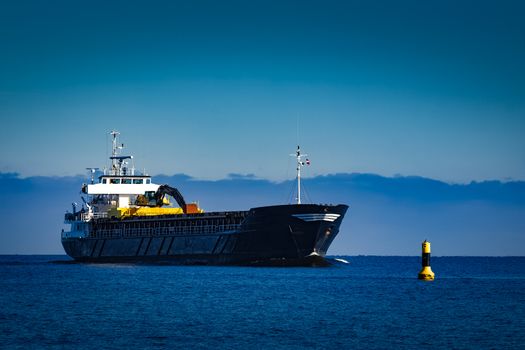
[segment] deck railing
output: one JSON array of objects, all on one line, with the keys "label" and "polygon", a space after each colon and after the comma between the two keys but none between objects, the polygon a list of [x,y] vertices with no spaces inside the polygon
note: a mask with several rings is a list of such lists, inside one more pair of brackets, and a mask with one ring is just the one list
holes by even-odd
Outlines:
[{"label": "deck railing", "polygon": [[185,226],[175,227],[171,226],[167,227],[133,228],[103,229],[99,229],[91,233],[91,237],[98,238],[126,238],[133,237],[156,236],[196,235],[203,235],[212,234],[220,232],[234,231],[240,229],[240,224],[229,224],[225,225],[219,225]]}]

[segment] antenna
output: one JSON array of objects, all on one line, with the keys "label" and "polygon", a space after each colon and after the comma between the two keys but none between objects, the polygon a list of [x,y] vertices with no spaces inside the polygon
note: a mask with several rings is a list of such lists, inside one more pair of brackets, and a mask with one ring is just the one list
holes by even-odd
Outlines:
[{"label": "antenna", "polygon": [[118,149],[122,149],[117,145],[117,138],[120,133],[114,130],[109,133],[113,137],[112,142],[112,154],[111,158],[112,162],[112,175],[119,175],[117,172],[118,166],[118,162],[116,157],[118,152]]},{"label": "antenna", "polygon": [[[109,134],[113,136],[112,145],[112,155],[110,158],[112,162],[112,168],[109,175],[127,175],[123,172],[127,163],[124,163],[124,160],[133,158],[130,156],[123,156],[119,155],[121,150],[124,148],[124,144],[118,144],[117,141],[118,135],[121,134],[117,131],[111,131]],[[134,167],[132,171],[134,174]]]},{"label": "antenna", "polygon": [[91,184],[94,184],[94,179],[95,173],[100,169],[98,168],[86,168],[86,170],[88,170],[91,175],[90,177],[91,181]]},{"label": "antenna", "polygon": [[299,114],[297,114],[296,123],[296,141],[298,145],[300,143],[299,136]]},{"label": "antenna", "polygon": [[300,147],[298,144],[297,149],[295,154],[290,154],[290,156],[292,156],[296,157],[297,163],[297,169],[296,167],[297,175],[297,205],[301,204],[301,168],[306,165],[310,165],[310,160],[306,158],[304,162],[302,160],[303,157],[307,157],[307,154],[301,154]]}]

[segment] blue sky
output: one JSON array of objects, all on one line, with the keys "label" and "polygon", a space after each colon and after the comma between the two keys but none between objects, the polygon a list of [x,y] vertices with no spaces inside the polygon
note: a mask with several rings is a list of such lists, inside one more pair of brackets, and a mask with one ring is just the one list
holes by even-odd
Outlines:
[{"label": "blue sky", "polygon": [[295,148],[299,123],[299,141],[313,160],[308,176],[340,172],[369,172],[390,176],[396,174],[425,176],[451,182],[491,179],[525,179],[525,37],[524,6],[522,2],[444,1],[440,2],[334,1],[190,1],[99,1],[81,2],[1,1],[0,8],[0,112],[3,133],[0,139],[0,171],[32,175],[70,175],[82,173],[87,166],[102,166],[107,153],[107,132],[112,129],[120,130],[130,153],[137,157],[137,165],[154,174],[185,173],[200,179],[222,179],[229,173],[253,174],[262,179],[281,180],[291,176],[289,155]]},{"label": "blue sky", "polygon": [[[299,142],[313,163],[306,171],[305,185],[315,201],[347,203],[351,209],[329,254],[419,255],[419,242],[428,237],[437,255],[523,255],[524,232],[525,128],[525,4],[518,1],[282,1],[278,2],[258,1],[0,1],[0,221],[4,223],[0,236],[0,253],[63,253],[59,240],[62,215],[72,201],[78,201],[78,188],[84,177],[66,177],[84,173],[86,167],[103,167],[108,155],[108,131],[117,129],[139,168],[145,167],[151,175],[167,174],[159,179],[180,188],[189,200],[199,200],[206,211],[236,209],[286,202],[290,183],[280,181],[294,177],[293,161],[289,156]],[[247,179],[227,174],[255,174]],[[470,181],[498,180],[478,185]],[[35,220],[24,220],[28,211]]]}]

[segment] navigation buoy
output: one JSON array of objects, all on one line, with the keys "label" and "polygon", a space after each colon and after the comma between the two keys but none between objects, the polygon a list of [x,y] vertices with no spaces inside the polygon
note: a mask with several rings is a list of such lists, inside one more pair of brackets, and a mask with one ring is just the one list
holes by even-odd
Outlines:
[{"label": "navigation buoy", "polygon": [[430,242],[429,242],[425,240],[422,244],[422,269],[419,273],[418,275],[418,279],[423,280],[430,281],[434,280],[435,275],[430,266],[430,255],[431,251],[430,246]]}]

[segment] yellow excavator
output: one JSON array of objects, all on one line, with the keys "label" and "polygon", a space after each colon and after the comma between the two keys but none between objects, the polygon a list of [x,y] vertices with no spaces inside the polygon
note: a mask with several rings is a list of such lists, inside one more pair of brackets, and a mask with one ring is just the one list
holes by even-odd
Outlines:
[{"label": "yellow excavator", "polygon": [[[166,184],[160,186],[156,191],[149,191],[142,195],[138,195],[135,201],[135,206],[127,208],[115,208],[109,212],[109,216],[121,217],[119,218],[134,216],[151,216],[166,215],[189,214],[203,213],[204,211],[198,207],[197,203],[187,203],[179,190],[168,185]],[[171,204],[167,196],[173,197],[179,206],[179,208],[167,207],[162,207]]]}]

